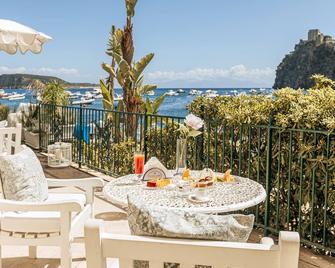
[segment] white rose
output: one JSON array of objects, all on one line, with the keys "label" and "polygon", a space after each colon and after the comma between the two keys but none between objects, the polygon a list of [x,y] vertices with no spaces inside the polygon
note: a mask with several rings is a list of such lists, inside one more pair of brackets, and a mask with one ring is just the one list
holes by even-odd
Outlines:
[{"label": "white rose", "polygon": [[202,119],[192,114],[190,114],[186,116],[185,123],[186,125],[195,130],[197,130],[201,128],[202,128],[204,123]]}]

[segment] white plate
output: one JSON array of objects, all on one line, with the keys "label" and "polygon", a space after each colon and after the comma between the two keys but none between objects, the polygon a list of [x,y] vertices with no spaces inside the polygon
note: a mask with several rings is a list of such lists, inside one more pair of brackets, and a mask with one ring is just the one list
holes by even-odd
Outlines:
[{"label": "white plate", "polygon": [[197,198],[195,194],[192,194],[187,197],[187,198],[190,202],[202,204],[200,203],[206,203],[210,201],[210,198],[209,197],[205,197],[201,198],[202,199]]}]

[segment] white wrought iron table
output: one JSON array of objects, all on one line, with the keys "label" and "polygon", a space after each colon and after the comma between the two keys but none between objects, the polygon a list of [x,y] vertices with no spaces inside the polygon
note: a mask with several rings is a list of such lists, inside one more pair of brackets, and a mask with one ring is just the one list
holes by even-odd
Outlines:
[{"label": "white wrought iron table", "polygon": [[[134,174],[130,174],[119,178],[108,183],[104,188],[104,195],[110,202],[123,207],[127,207],[127,196],[129,195],[133,198],[137,198],[147,204],[164,209],[180,209],[191,212],[214,213],[223,213],[241,210],[254,206],[264,201],[266,197],[266,192],[262,185],[254,181],[247,178],[239,177],[235,176],[237,182],[229,183],[216,182],[213,186],[206,189],[210,201],[206,203],[195,203],[190,201],[184,197],[176,196],[176,192],[173,190],[169,190],[164,188],[160,188],[152,190],[147,189],[144,184],[134,184]],[[197,189],[193,189],[190,191],[194,191]]]}]

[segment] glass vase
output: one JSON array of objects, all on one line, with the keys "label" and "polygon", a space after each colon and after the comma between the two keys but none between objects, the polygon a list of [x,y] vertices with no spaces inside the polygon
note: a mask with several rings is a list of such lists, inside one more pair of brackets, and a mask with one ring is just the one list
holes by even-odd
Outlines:
[{"label": "glass vase", "polygon": [[179,139],[177,140],[176,157],[176,175],[182,175],[183,172],[186,168],[186,164],[187,146],[187,139]]}]

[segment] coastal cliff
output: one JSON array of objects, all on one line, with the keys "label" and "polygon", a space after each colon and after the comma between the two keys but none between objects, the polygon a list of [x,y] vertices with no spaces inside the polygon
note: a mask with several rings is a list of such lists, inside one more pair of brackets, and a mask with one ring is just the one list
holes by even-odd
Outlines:
[{"label": "coastal cliff", "polygon": [[277,68],[275,82],[273,88],[278,89],[276,88],[291,87],[296,89],[299,88],[308,88],[312,86],[312,80],[309,78],[314,74],[322,74],[334,80],[335,80],[335,40],[330,36],[324,35],[317,29],[313,29],[308,32],[308,40],[301,40],[295,47],[294,51],[287,54]]},{"label": "coastal cliff", "polygon": [[56,77],[50,76],[35,75],[29,74],[2,74],[4,75],[0,75],[0,88],[26,88],[32,81],[33,80],[37,79],[44,83],[47,83],[55,80],[59,82],[65,86],[66,87],[85,87],[96,86],[96,84],[86,83],[71,83]]}]

